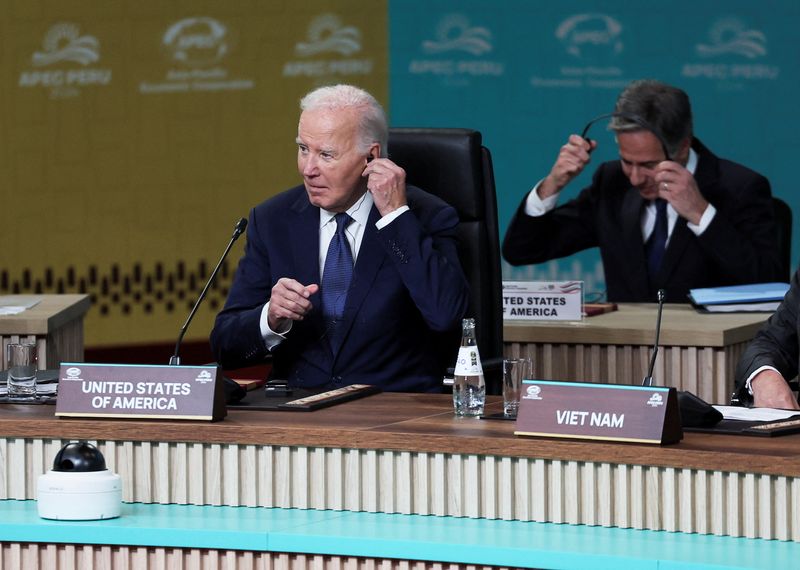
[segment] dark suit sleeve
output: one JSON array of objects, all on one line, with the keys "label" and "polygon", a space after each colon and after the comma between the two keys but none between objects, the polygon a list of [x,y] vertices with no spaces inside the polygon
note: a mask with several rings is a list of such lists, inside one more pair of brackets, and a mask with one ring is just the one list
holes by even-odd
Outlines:
[{"label": "dark suit sleeve", "polygon": [[509,225],[503,241],[502,252],[505,259],[513,265],[535,264],[567,256],[598,245],[595,223],[595,217],[591,214],[597,206],[595,197],[603,174],[601,166],[594,175],[592,185],[582,190],[578,197],[563,204],[541,216],[530,216],[525,213],[526,194]]},{"label": "dark suit sleeve", "polygon": [[793,379],[798,373],[798,354],[800,350],[798,343],[798,308],[800,304],[800,270],[793,275],[790,288],[784,300],[776,311],[759,331],[754,339],[749,344],[738,364],[736,374],[736,386],[738,393],[748,399],[744,388],[746,380],[754,371],[763,366],[771,366],[775,368],[787,379]]},{"label": "dark suit sleeve", "polygon": [[[469,289],[458,258],[456,243],[456,229],[459,220],[455,210],[448,205],[436,206],[426,204],[421,207],[413,206],[411,210],[402,214],[378,232],[378,237],[390,259],[394,264],[402,281],[429,328],[435,331],[448,331],[458,327],[466,311],[469,297]],[[377,290],[372,294],[381,294]]]},{"label": "dark suit sleeve", "polygon": [[720,284],[732,284],[779,281],[785,281],[786,276],[781,274],[781,264],[774,219],[770,186],[767,179],[751,171],[739,168],[732,170],[719,180],[723,203],[714,204],[717,212],[710,225],[698,238],[698,243],[709,260],[715,265]]},{"label": "dark suit sleeve", "polygon": [[233,284],[224,308],[217,316],[210,338],[211,347],[217,361],[223,368],[230,369],[237,368],[262,362],[268,352],[260,333],[260,317],[263,306],[269,299],[272,285],[269,254],[261,235],[257,217],[254,209],[250,214],[244,255],[238,265]]}]

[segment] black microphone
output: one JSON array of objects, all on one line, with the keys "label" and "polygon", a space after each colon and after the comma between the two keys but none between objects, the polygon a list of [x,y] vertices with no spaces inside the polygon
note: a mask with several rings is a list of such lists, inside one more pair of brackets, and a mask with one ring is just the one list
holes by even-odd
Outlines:
[{"label": "black microphone", "polygon": [[225,259],[235,242],[245,230],[248,222],[245,218],[241,218],[236,224],[231,238],[226,248],[194,305],[186,321],[182,327],[175,347],[174,353],[170,358],[169,365],[180,365],[179,349],[183,338],[199,306],[205,297]]},{"label": "black microphone", "polygon": [[655,363],[659,347],[659,342],[661,325],[661,321],[665,295],[665,291],[663,289],[659,289],[657,293],[658,303],[659,303],[658,308],[655,340],[652,354],[647,373],[642,382],[642,386],[647,387],[652,386],[653,379],[652,376]]}]

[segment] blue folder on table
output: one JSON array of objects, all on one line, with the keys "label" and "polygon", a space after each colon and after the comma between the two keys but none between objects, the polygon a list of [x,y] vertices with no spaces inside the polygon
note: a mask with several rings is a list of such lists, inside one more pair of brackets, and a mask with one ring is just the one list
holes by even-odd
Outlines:
[{"label": "blue folder on table", "polygon": [[789,288],[789,283],[773,282],[731,286],[691,289],[689,295],[692,304],[699,308],[711,312],[760,311],[774,311],[783,299]]}]

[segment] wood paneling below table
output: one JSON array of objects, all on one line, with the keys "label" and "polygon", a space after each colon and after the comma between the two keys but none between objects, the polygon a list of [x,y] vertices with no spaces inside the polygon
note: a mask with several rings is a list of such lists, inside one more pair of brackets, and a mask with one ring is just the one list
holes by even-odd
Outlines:
[{"label": "wood paneling below table", "polygon": [[[311,413],[232,410],[224,421],[217,423],[155,421],[55,419],[49,406],[3,405],[0,409],[0,498],[35,499],[37,476],[50,468],[57,450],[70,439],[87,439],[98,444],[110,468],[122,476],[125,501],[211,505],[236,505],[440,515],[611,526],[800,541],[800,435],[764,438],[687,433],[681,443],[667,447],[514,437],[513,422],[455,418],[448,395],[386,393]],[[491,397],[487,411],[500,411],[502,403]]]}]

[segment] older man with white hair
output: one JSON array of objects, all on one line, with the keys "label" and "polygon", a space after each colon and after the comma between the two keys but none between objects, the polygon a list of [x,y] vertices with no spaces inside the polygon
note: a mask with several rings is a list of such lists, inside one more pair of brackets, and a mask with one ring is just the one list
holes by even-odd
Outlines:
[{"label": "older man with white hair", "polygon": [[468,287],[457,257],[455,231],[459,220],[454,209],[435,197],[405,183],[405,171],[387,158],[388,127],[382,107],[368,92],[347,84],[318,88],[302,98],[297,140],[297,163],[304,183],[255,206],[249,217],[247,245],[225,306],[218,316],[211,337],[212,348],[222,367],[233,368],[256,364],[273,354],[272,378],[283,379],[298,388],[332,388],[353,384],[372,384],[391,391],[439,391],[444,364],[435,347],[456,332],[467,307]]}]

